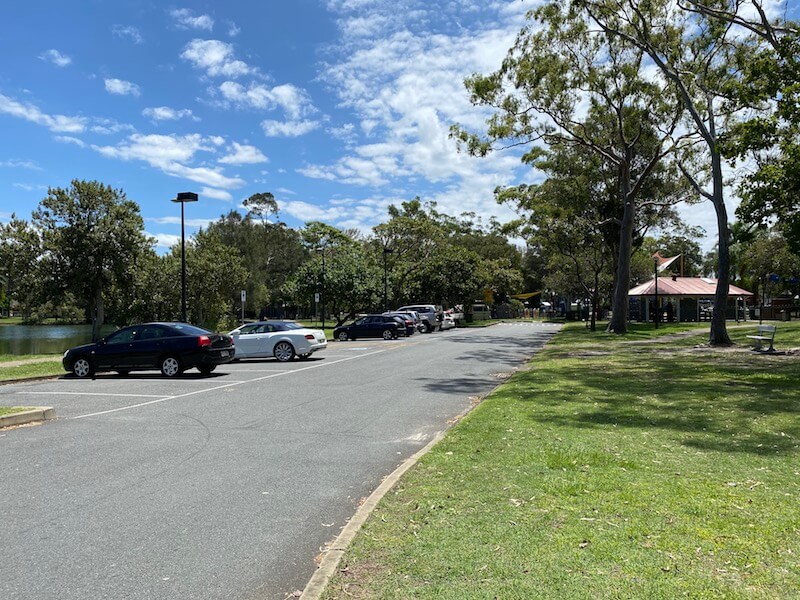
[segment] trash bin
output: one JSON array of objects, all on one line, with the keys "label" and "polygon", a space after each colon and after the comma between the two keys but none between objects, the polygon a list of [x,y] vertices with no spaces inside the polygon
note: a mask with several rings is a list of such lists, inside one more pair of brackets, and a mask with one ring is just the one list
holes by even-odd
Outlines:
[{"label": "trash bin", "polygon": [[790,321],[790,312],[786,310],[783,310],[779,312],[779,320],[782,321]]}]

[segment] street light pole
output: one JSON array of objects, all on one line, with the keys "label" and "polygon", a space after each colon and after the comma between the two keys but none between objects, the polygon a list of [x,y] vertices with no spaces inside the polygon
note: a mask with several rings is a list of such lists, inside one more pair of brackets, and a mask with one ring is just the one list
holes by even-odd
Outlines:
[{"label": "street light pole", "polygon": [[186,273],[185,250],[185,229],[184,206],[185,202],[194,202],[198,201],[198,194],[190,192],[178,193],[176,198],[170,201],[181,204],[181,318],[182,322],[187,322],[186,295]]},{"label": "street light pole", "polygon": [[320,247],[314,249],[321,253],[322,259],[322,281],[320,298],[321,310],[321,315],[322,329],[325,330],[325,257],[324,246]]},{"label": "street light pole", "polygon": [[654,312],[655,328],[658,329],[659,327],[660,316],[658,292],[658,258],[654,256],[654,264],[655,292],[655,303]]},{"label": "street light pole", "polygon": [[385,247],[383,249],[384,285],[384,292],[383,296],[384,304],[384,312],[388,312],[388,297],[387,274],[387,254],[393,253],[393,249]]}]

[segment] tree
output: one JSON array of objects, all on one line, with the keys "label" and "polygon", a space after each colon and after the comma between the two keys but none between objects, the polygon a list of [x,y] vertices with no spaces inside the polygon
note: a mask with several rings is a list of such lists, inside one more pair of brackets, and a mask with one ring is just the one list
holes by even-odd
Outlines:
[{"label": "tree", "polygon": [[687,10],[667,0],[640,2],[636,0],[575,0],[576,7],[585,8],[594,23],[607,33],[646,53],[666,80],[674,85],[689,117],[689,123],[704,148],[710,172],[711,192],[702,187],[703,181],[683,163],[682,171],[696,192],[715,206],[718,234],[718,282],[715,295],[709,339],[711,345],[730,345],[725,322],[730,277],[729,272],[730,257],[727,212],[724,197],[723,159],[720,144],[725,118],[739,107],[734,103],[723,107],[722,100],[738,79],[732,56],[734,49],[731,22],[700,11]]},{"label": "tree", "polygon": [[100,328],[105,320],[104,306],[110,290],[116,285],[124,287],[132,281],[140,259],[150,246],[150,241],[143,233],[143,221],[136,203],[127,199],[124,192],[95,181],[73,180],[69,188],[49,188],[47,197],[41,201],[32,218],[33,227],[41,232],[43,255],[40,267],[47,287],[57,298],[70,291],[91,316],[93,341],[98,339]]},{"label": "tree", "polygon": [[27,320],[35,304],[45,301],[46,296],[43,292],[43,284],[40,269],[41,258],[43,254],[42,241],[39,231],[33,228],[30,223],[12,214],[10,222],[4,224],[0,223],[0,264],[4,265],[5,290],[8,297],[9,309],[12,300],[19,303],[23,312],[23,318]]},{"label": "tree", "polygon": [[[200,230],[187,248],[186,259],[188,287],[187,298],[191,322],[203,324],[214,329],[232,329],[236,321],[236,313],[231,298],[241,290],[247,277],[247,273],[240,255],[236,249],[225,245],[215,233]],[[173,247],[173,255],[178,255],[180,249]]]},{"label": "tree", "polygon": [[752,107],[751,117],[734,124],[720,137],[723,154],[737,162],[750,158],[756,162],[756,170],[744,178],[738,190],[742,200],[737,212],[738,218],[749,224],[774,225],[783,235],[793,252],[800,252],[800,204],[796,201],[800,187],[800,68],[800,26],[795,22],[771,17],[772,9],[762,0],[731,0],[709,3],[692,0],[683,0],[681,4],[685,10],[704,15],[707,19],[732,25],[740,32],[746,32],[750,37],[738,36],[734,58],[742,76],[727,91],[732,105]]},{"label": "tree", "polygon": [[[618,38],[591,30],[585,14],[572,3],[551,2],[529,13],[536,22],[522,30],[499,70],[487,76],[475,75],[466,81],[473,103],[488,106],[497,111],[489,121],[486,140],[455,127],[452,132],[472,154],[485,155],[496,142],[504,142],[506,146],[531,145],[541,141],[548,145],[579,145],[596,154],[615,175],[616,201],[621,210],[605,215],[608,219],[618,219],[619,231],[613,316],[608,330],[619,333],[626,332],[630,265],[639,198],[651,174],[675,146],[672,136],[677,126],[682,108],[675,100],[671,87],[641,74],[644,51],[620,42]],[[523,157],[523,161],[533,165],[544,150],[533,147]]]},{"label": "tree", "polygon": [[[236,249],[241,257],[247,273],[247,278],[242,287],[246,291],[248,307],[253,307],[256,316],[267,314],[281,301],[280,290],[285,282],[308,257],[308,253],[304,247],[299,232],[286,226],[282,223],[271,223],[266,218],[254,219],[255,196],[250,197],[245,203],[251,210],[244,217],[238,211],[231,211],[207,227],[208,232],[215,234],[225,246]],[[240,289],[236,289],[230,299],[231,303],[239,302]],[[266,213],[259,208],[257,214],[274,214],[272,207]],[[259,206],[271,206],[268,202],[264,201]]]}]

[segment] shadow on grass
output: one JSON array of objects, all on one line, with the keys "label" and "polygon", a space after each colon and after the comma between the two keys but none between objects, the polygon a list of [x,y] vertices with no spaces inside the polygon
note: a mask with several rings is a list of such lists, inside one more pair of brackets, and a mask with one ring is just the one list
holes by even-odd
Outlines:
[{"label": "shadow on grass", "polygon": [[[645,431],[658,429],[676,432],[678,443],[701,450],[766,455],[799,453],[800,449],[800,400],[796,391],[800,366],[796,360],[759,362],[745,353],[724,353],[713,350],[691,353],[660,351],[644,353],[632,348],[627,351],[617,346],[612,357],[578,357],[574,354],[561,352],[537,364],[534,372],[520,375],[516,382],[528,388],[524,401],[536,404],[530,418],[535,421],[565,427],[588,428],[620,427]],[[571,350],[568,344],[562,350]]]}]

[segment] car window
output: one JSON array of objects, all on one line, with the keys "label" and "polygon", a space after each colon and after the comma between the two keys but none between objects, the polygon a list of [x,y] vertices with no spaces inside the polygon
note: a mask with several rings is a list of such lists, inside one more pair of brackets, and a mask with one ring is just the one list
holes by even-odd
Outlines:
[{"label": "car window", "polygon": [[274,329],[272,325],[268,323],[265,323],[258,326],[254,333],[270,333],[274,331]]},{"label": "car window", "polygon": [[113,333],[107,337],[107,343],[111,344],[128,343],[132,342],[134,339],[136,331],[134,328],[126,328]]},{"label": "car window", "polygon": [[169,327],[173,332],[182,335],[207,335],[212,332],[205,329],[191,325],[180,323],[176,323],[174,324],[170,324]]},{"label": "car window", "polygon": [[278,329],[278,326],[276,326],[276,330],[281,330],[283,331],[301,329],[305,328],[304,326],[298,323],[294,322],[285,322],[278,325],[282,329]]},{"label": "car window", "polygon": [[136,335],[136,340],[144,340],[157,339],[161,338],[165,336],[164,330],[159,327],[155,326],[146,326],[141,329]]},{"label": "car window", "polygon": [[241,335],[245,335],[254,333],[258,327],[258,325],[256,324],[250,324],[252,325],[247,325],[242,327],[239,331]]},{"label": "car window", "polygon": [[363,325],[367,323],[367,319],[365,318],[360,318],[355,321],[354,324],[359,326]]}]

